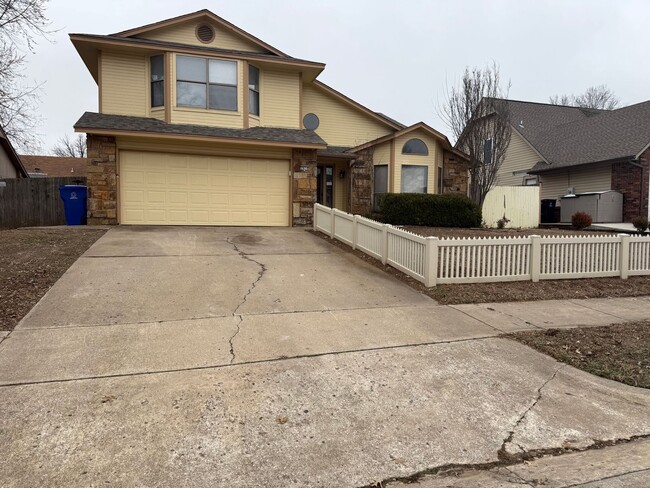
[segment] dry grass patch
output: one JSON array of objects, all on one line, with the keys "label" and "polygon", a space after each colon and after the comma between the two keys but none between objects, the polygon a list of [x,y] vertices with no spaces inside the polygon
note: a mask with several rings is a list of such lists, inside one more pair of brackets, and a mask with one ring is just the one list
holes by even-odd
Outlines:
[{"label": "dry grass patch", "polygon": [[637,387],[650,388],[650,320],[609,326],[525,332],[514,333],[508,337],[523,343],[562,362],[596,375]]},{"label": "dry grass patch", "polygon": [[81,228],[63,228],[24,229],[0,230],[0,330],[12,330],[15,326],[77,259],[82,254],[100,237],[104,234],[105,230]]}]

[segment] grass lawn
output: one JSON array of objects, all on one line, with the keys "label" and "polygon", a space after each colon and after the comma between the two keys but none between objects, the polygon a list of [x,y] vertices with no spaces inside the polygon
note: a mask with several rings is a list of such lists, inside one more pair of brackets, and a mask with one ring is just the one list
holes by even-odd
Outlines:
[{"label": "grass lawn", "polygon": [[38,228],[0,230],[0,330],[12,330],[15,326],[77,259],[82,254],[100,237],[104,234],[105,230],[82,228],[62,228]]},{"label": "grass lawn", "polygon": [[562,362],[596,375],[637,387],[650,388],[650,321],[607,326],[526,332],[521,332],[509,335],[508,337],[523,343]]}]

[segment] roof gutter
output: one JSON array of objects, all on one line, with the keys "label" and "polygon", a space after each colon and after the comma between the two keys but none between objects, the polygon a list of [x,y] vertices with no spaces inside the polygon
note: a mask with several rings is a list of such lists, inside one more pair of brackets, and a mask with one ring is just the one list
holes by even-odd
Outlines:
[{"label": "roof gutter", "polygon": [[596,161],[592,161],[583,163],[564,166],[557,167],[553,167],[552,164],[548,168],[544,168],[532,169],[527,173],[531,174],[538,174],[555,171],[567,170],[578,167],[582,167],[590,165],[604,164],[627,163],[640,166],[638,163],[638,158],[632,155],[608,160]]},{"label": "roof gutter", "polygon": [[205,142],[220,143],[244,144],[283,147],[296,148],[319,149],[325,149],[328,144],[314,143],[304,143],[289,141],[274,141],[259,139],[231,138],[227,137],[172,133],[165,133],[146,131],[133,131],[117,129],[97,129],[80,126],[74,127],[75,132],[88,134],[116,136],[118,135],[140,137],[175,139],[188,139]]}]

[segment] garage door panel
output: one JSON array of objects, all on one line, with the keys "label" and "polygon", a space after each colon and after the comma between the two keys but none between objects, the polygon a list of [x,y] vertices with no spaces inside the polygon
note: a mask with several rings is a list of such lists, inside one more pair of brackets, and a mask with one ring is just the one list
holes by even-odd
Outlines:
[{"label": "garage door panel", "polygon": [[289,221],[289,161],[229,158],[224,157],[120,151],[121,182],[120,211],[122,223],[143,224],[197,225],[258,225],[287,226]]}]

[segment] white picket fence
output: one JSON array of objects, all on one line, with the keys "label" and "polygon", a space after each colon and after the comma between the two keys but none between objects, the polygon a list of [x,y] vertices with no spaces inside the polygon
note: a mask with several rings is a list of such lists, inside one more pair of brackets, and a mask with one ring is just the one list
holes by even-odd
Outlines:
[{"label": "white picket fence", "polygon": [[599,277],[619,277],[623,279],[635,275],[650,275],[650,237],[623,235],[610,236],[544,237],[538,236],[516,237],[462,238],[440,239],[433,237],[423,237],[392,226],[316,204],[314,208],[314,230],[321,232],[392,266],[430,287],[438,284],[513,281],[535,281],[553,279],[569,279]]}]

